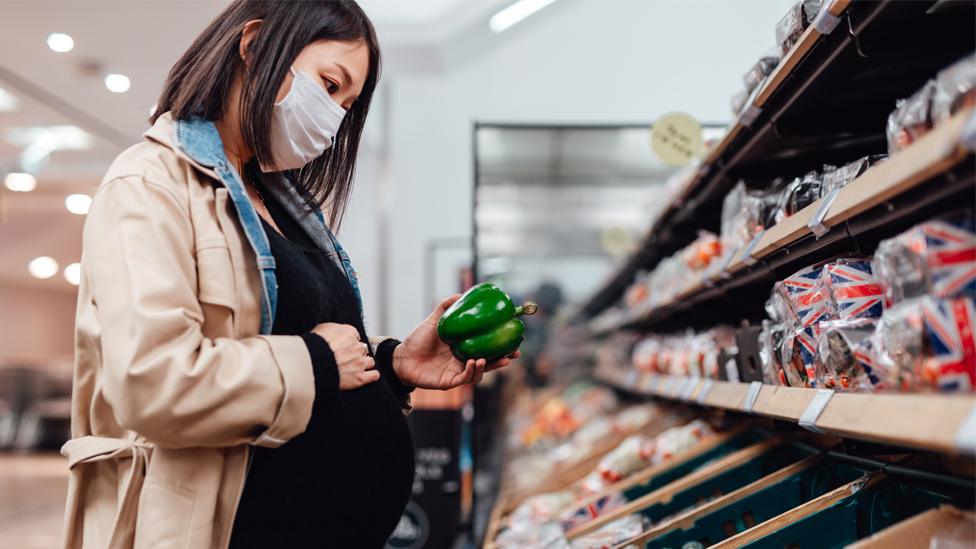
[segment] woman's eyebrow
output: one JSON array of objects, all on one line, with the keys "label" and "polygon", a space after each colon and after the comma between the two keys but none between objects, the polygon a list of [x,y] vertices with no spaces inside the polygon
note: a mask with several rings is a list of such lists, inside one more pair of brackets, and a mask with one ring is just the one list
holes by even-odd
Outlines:
[{"label": "woman's eyebrow", "polygon": [[346,67],[337,61],[334,64],[338,67],[343,76],[344,80],[348,85],[352,83],[352,80],[349,72]]}]

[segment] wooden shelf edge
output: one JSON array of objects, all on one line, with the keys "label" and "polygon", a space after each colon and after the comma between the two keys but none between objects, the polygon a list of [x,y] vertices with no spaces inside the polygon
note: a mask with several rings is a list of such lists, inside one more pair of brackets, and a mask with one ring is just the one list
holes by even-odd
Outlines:
[{"label": "wooden shelf edge", "polygon": [[[951,454],[974,454],[976,442],[969,440],[971,424],[976,423],[976,396],[968,394],[908,393],[834,393],[813,424],[815,428],[839,436]],[[650,396],[693,403],[708,407],[746,413],[743,408],[751,384],[712,380],[709,385],[707,380],[650,374],[609,381],[622,389]],[[762,384],[750,413],[754,415],[798,423],[817,393],[816,389],[776,386]],[[709,391],[700,399],[707,383]],[[690,382],[694,388],[687,389]]]}]

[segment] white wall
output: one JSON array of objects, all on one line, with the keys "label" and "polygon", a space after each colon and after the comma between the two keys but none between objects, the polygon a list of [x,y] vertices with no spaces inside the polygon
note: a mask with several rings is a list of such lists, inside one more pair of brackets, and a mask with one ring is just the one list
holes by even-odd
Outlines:
[{"label": "white wall", "polygon": [[[472,171],[472,127],[474,122],[599,123],[651,122],[662,113],[680,109],[710,123],[729,120],[729,98],[742,87],[741,77],[760,54],[774,44],[774,27],[791,2],[784,0],[656,0],[562,0],[499,36],[489,50],[443,74],[397,74],[383,83],[390,98],[383,138],[388,142],[394,209],[388,233],[390,258],[387,325],[372,321],[372,328],[403,337],[431,308],[423,299],[423,254],[425,243],[433,238],[468,237],[471,231]],[[377,233],[365,241],[346,230],[343,237],[362,272],[364,263],[377,265]],[[374,198],[375,186],[360,184],[355,201]],[[451,280],[451,273],[440,273],[437,278]],[[366,286],[367,295],[377,288]]]}]

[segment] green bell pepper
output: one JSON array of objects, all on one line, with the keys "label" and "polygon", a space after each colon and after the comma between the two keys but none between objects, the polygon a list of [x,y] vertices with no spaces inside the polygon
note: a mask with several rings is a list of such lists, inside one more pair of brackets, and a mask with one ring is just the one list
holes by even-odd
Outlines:
[{"label": "green bell pepper", "polygon": [[437,329],[439,337],[450,346],[455,357],[462,361],[483,358],[490,361],[510,355],[518,349],[523,339],[524,326],[518,316],[535,314],[537,307],[535,303],[528,302],[521,306],[516,307],[508,295],[491,283],[482,283],[471,288],[445,312],[438,323]]}]

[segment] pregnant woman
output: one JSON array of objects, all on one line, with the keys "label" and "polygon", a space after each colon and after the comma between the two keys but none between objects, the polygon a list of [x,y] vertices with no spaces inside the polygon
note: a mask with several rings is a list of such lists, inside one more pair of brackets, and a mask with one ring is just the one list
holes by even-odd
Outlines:
[{"label": "pregnant woman", "polygon": [[145,139],[117,157],[96,193],[83,232],[82,275],[77,309],[72,438],[63,448],[71,469],[64,544],[70,548],[380,547],[396,525],[410,493],[414,465],[411,439],[404,416],[412,388],[445,389],[479,381],[485,371],[507,365],[511,359],[458,361],[436,335],[436,322],[458,296],[445,299],[404,341],[368,339],[355,271],[335,236],[351,190],[360,138],[379,75],[380,53],[372,25],[355,1],[235,1],[211,23],[172,68]]}]

